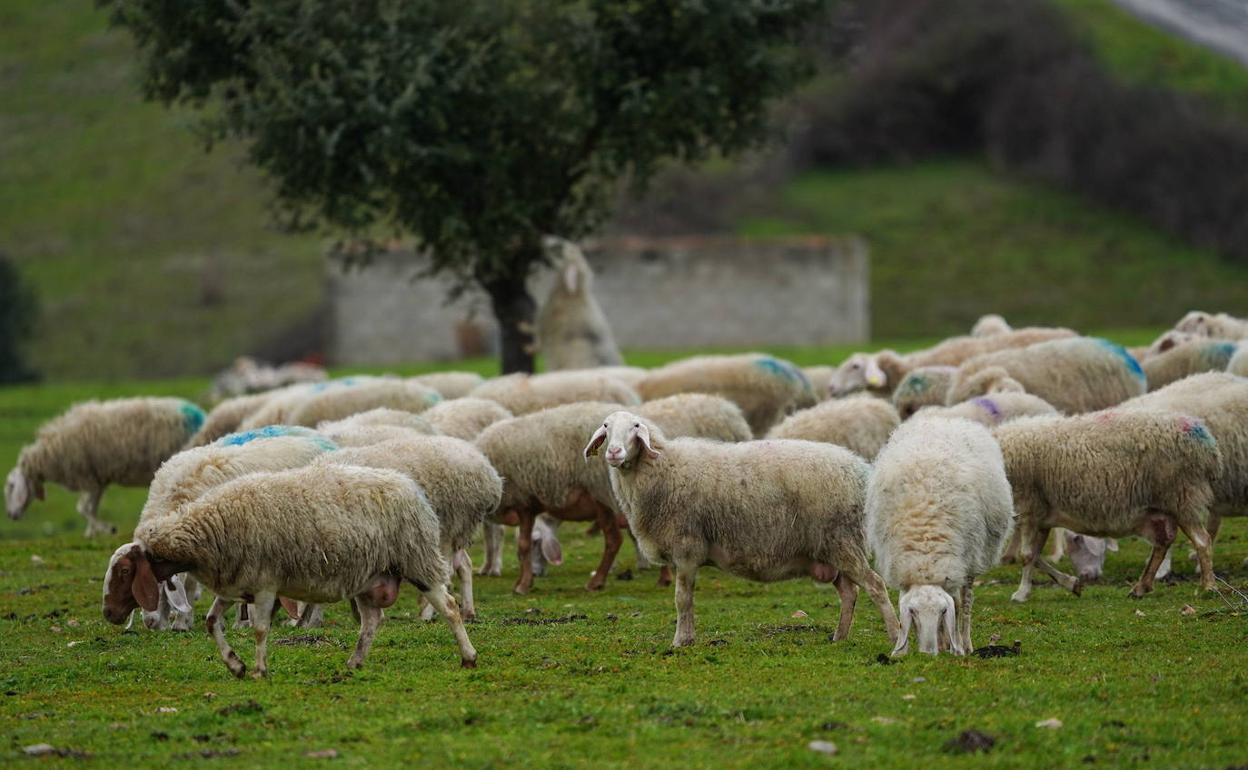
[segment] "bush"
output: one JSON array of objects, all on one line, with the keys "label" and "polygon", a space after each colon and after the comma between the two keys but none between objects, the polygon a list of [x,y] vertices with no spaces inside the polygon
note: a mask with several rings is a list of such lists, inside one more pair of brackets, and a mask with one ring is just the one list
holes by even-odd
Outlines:
[{"label": "bush", "polygon": [[0,384],[6,384],[31,381],[39,378],[37,373],[27,362],[23,353],[24,344],[32,336],[38,312],[35,296],[24,282],[16,267],[7,256],[0,254]]}]

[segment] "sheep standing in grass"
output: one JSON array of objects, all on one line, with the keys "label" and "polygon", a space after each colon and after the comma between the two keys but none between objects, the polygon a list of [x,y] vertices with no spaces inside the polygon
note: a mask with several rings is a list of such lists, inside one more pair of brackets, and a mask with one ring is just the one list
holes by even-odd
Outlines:
[{"label": "sheep standing in grass", "polygon": [[883,616],[890,641],[897,643],[900,629],[883,580],[869,566],[863,533],[863,504],[870,468],[860,457],[841,447],[813,442],[773,440],[732,444],[693,439],[666,439],[658,427],[639,415],[619,410],[608,416],[593,434],[584,450],[587,459],[603,448],[613,490],[640,545],[652,559],[670,564],[675,572],[677,623],[673,646],[685,646],[694,643],[693,591],[698,568],[710,562],[737,576],[763,582],[809,576],[823,582],[834,582],[842,601],[835,640],[849,634],[858,586],[865,588]]},{"label": "sheep standing in grass", "polygon": [[513,417],[512,413],[494,401],[472,397],[464,397],[442,402],[422,413],[422,417],[435,429],[442,434],[468,441],[472,441],[486,428],[495,423]]},{"label": "sheep standing in grass", "polygon": [[44,483],[56,483],[79,494],[77,510],[87,520],[86,537],[115,532],[115,527],[100,520],[97,514],[102,495],[109,485],[147,486],[162,463],[177,452],[203,425],[206,415],[198,405],[179,398],[131,398],[77,404],[39,429],[35,441],[22,449],[16,466],[8,475],[5,485],[5,501],[9,518],[20,518],[32,498],[45,499]]},{"label": "sheep standing in grass", "polygon": [[610,402],[625,405],[634,405],[641,402],[637,392],[616,378],[591,370],[577,370],[534,375],[514,374],[489,380],[470,392],[472,397],[495,401],[513,414],[519,416],[561,405],[586,401]]},{"label": "sheep standing in grass", "polygon": [[537,321],[537,341],[548,371],[581,369],[599,366],[619,366],[623,360],[605,316],[592,293],[593,273],[580,248],[574,243],[560,240],[561,258],[557,267],[559,275],[540,311]]},{"label": "sheep standing in grass", "polygon": [[897,411],[888,401],[867,396],[858,396],[824,402],[814,407],[796,412],[766,434],[768,439],[797,439],[836,444],[850,449],[869,461],[874,459],[900,421]]},{"label": "sheep standing in grass", "polygon": [[353,599],[361,619],[361,634],[347,666],[361,667],[382,618],[382,610],[396,601],[401,579],[415,584],[454,631],[464,667],[475,667],[477,655],[469,640],[454,599],[445,590],[450,568],[440,552],[438,519],[417,483],[398,472],[353,466],[317,465],[283,472],[251,474],[218,486],[184,507],[179,515],[162,517],[135,529],[134,541],[115,550],[105,575],[103,613],[109,622],[122,624],[136,607],[156,610],[160,583],[187,571],[216,594],[206,625],[228,669],[241,679],[246,668],[224,638],[222,616],[235,601],[251,601],[255,608],[256,661],[253,676],[267,675],[267,639],[272,611],[279,595],[314,604]]},{"label": "sheep standing in grass", "polygon": [[1159,390],[1172,383],[1194,374],[1225,371],[1236,350],[1236,343],[1228,341],[1197,338],[1173,346],[1145,360],[1143,364],[1149,391]]},{"label": "sheep standing in grass", "polygon": [[925,417],[900,426],[877,457],[866,494],[865,515],[867,537],[875,554],[877,569],[890,586],[900,589],[899,612],[901,631],[893,655],[906,653],[912,623],[921,653],[937,654],[944,643],[957,656],[971,651],[971,619],[974,579],[997,565],[1013,527],[1013,505],[1001,451],[987,428],[969,420]]},{"label": "sheep standing in grass", "polygon": [[449,372],[436,372],[407,378],[407,381],[416,383],[432,389],[439,393],[443,399],[450,400],[462,398],[485,381],[481,375],[471,372],[447,371]]},{"label": "sheep standing in grass", "polygon": [[1175,325],[1175,330],[1217,339],[1232,340],[1248,339],[1248,319],[1240,319],[1225,313],[1219,313],[1215,315],[1200,311],[1191,311]]},{"label": "sheep standing in grass", "polygon": [[1009,324],[1000,314],[987,314],[980,317],[973,326],[971,332],[971,336],[976,337],[984,337],[1008,333],[1014,330]]},{"label": "sheep standing in grass", "polygon": [[1114,409],[1075,417],[1033,417],[1014,420],[993,431],[1000,445],[1013,492],[1023,566],[1020,587],[1012,598],[1020,603],[1029,597],[1033,569],[1037,566],[1063,587],[1079,594],[1081,581],[1060,571],[1039,554],[1051,528],[1058,527],[1100,537],[1139,535],[1153,543],[1153,555],[1131,594],[1138,598],[1151,591],[1155,573],[1175,535],[1177,525],[1196,546],[1203,570],[1202,587],[1213,588],[1209,535],[1204,525],[1222,469],[1222,457],[1214,437],[1201,420],[1187,415]]},{"label": "sheep standing in grass", "polygon": [[638,387],[638,392],[646,402],[682,393],[700,393],[719,396],[739,405],[754,435],[762,435],[796,409],[814,406],[817,401],[810,383],[800,369],[790,362],[763,354],[751,353],[726,356],[700,356],[680,360],[651,371]]}]

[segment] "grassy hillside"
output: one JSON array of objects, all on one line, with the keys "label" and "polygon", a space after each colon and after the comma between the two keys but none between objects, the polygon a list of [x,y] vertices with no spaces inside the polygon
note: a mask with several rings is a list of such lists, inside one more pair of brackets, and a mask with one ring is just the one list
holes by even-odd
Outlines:
[{"label": "grassy hillside", "polygon": [[1135,325],[1170,325],[1186,311],[1199,306],[1248,312],[1248,270],[1228,265],[1211,252],[1192,249],[1125,216],[1109,213],[1074,196],[995,173],[981,163],[967,160],[931,161],[907,167],[803,174],[784,187],[767,215],[746,219],[739,230],[748,235],[856,232],[871,242],[872,331],[883,338],[963,332],[983,312],[1001,312],[1017,323],[1063,324],[1082,329]]}]

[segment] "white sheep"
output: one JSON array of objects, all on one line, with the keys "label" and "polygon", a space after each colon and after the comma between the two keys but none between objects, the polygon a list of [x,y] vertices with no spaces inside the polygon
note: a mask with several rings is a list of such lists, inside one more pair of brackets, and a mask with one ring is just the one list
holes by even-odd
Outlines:
[{"label": "white sheep", "polygon": [[971,336],[976,337],[982,337],[1008,333],[1014,330],[1010,324],[1006,321],[1004,317],[998,314],[987,314],[980,317],[973,326],[971,332]]},{"label": "white sheep", "polygon": [[1143,364],[1149,391],[1159,390],[1172,383],[1194,374],[1225,371],[1236,350],[1236,342],[1199,337],[1175,345],[1146,359]]},{"label": "white sheep", "polygon": [[547,371],[573,370],[599,366],[619,366],[623,361],[606,317],[594,297],[592,288],[593,272],[577,244],[556,238],[561,253],[557,268],[559,275],[539,313],[537,321],[537,338]]},{"label": "white sheep", "polygon": [[422,413],[421,417],[440,433],[469,441],[473,440],[486,428],[495,423],[513,417],[512,413],[494,401],[473,397],[464,397],[445,401],[434,406]]},{"label": "white sheep", "polygon": [[890,586],[900,589],[899,612],[901,631],[893,655],[906,654],[912,623],[921,653],[938,654],[943,642],[958,656],[972,651],[971,626],[974,580],[997,565],[1013,528],[1013,504],[1000,449],[986,426],[960,418],[925,418],[900,426],[879,454],[866,493],[865,513],[866,531],[880,573]]},{"label": "white sheep", "polygon": [[443,399],[450,400],[462,398],[485,381],[481,375],[473,372],[455,371],[444,371],[425,374],[407,378],[406,380],[431,388],[439,393]]},{"label": "white sheep", "polygon": [[97,515],[100,500],[108,485],[146,486],[164,461],[176,453],[203,425],[206,415],[200,407],[184,399],[152,397],[85,402],[75,405],[66,412],[41,426],[34,442],[21,449],[16,467],[8,474],[5,485],[5,501],[9,518],[20,518],[32,499],[45,499],[45,482],[56,483],[80,494],[76,509],[87,520],[86,537],[115,532],[115,527],[100,520]]},{"label": "white sheep", "polygon": [[698,568],[710,562],[737,576],[764,582],[808,576],[823,582],[834,582],[841,599],[841,612],[834,639],[843,639],[849,633],[858,586],[865,588],[882,615],[891,643],[897,643],[900,629],[883,580],[869,567],[863,529],[863,504],[870,466],[854,453],[835,445],[789,440],[752,441],[736,444],[693,439],[665,439],[659,427],[639,415],[619,410],[609,415],[591,437],[583,452],[590,459],[603,446],[613,491],[641,547],[655,560],[670,564],[675,572],[677,623],[673,646],[685,646],[694,643],[693,591]]},{"label": "white sheep", "polygon": [[814,407],[796,412],[766,434],[768,439],[796,439],[823,442],[844,446],[869,461],[873,460],[900,422],[898,412],[887,400],[862,395],[843,399],[826,401]]},{"label": "white sheep", "polygon": [[928,407],[946,405],[950,386],[957,372],[957,367],[949,366],[925,366],[910,369],[896,386],[892,394],[892,402],[902,420],[907,420],[920,410]]},{"label": "white sheep", "polygon": [[760,352],[737,355],[700,356],[679,360],[650,371],[638,386],[638,392],[646,402],[682,393],[700,393],[719,396],[735,403],[740,407],[754,435],[762,435],[795,410],[814,406],[817,402],[813,389],[802,370],[790,362]]},{"label": "white sheep", "polygon": [[1248,320],[1235,317],[1225,313],[1219,313],[1215,315],[1200,311],[1191,311],[1174,326],[1175,330],[1218,339],[1233,340],[1248,339]]},{"label": "white sheep", "polygon": [[1030,594],[1032,571],[1037,565],[1060,585],[1078,595],[1082,587],[1079,579],[1061,572],[1039,554],[1051,528],[1060,527],[1103,538],[1138,534],[1153,543],[1153,555],[1131,594],[1137,598],[1151,591],[1155,573],[1179,527],[1197,547],[1203,569],[1202,586],[1211,588],[1213,579],[1209,551],[1210,539],[1203,522],[1214,499],[1215,484],[1222,471],[1222,458],[1215,439],[1202,421],[1187,415],[1114,409],[1069,417],[1028,417],[1009,422],[995,429],[1013,492],[1023,566],[1021,583],[1012,600],[1024,602]]},{"label": "white sheep", "polygon": [[437,391],[416,382],[385,378],[378,378],[338,387],[328,387],[321,390],[314,389],[295,407],[290,415],[289,424],[313,427],[323,422],[338,420],[381,407],[415,413],[422,412],[443,399]]},{"label": "white sheep", "polygon": [[608,402],[633,406],[641,401],[636,391],[618,379],[591,369],[557,372],[535,375],[519,373],[488,380],[470,393],[472,397],[493,400],[517,416],[564,404],[588,401]]},{"label": "white sheep", "polygon": [[1019,392],[1003,392],[985,396],[977,397],[961,403],[945,407],[924,407],[916,415],[925,419],[932,417],[968,419],[991,428],[1009,421],[1023,417],[1057,415],[1057,410],[1047,402],[1031,394]]},{"label": "white sheep", "polygon": [[318,465],[282,472],[253,474],[225,483],[186,505],[180,515],[163,517],[135,528],[134,541],[118,548],[111,557],[104,581],[103,617],[115,624],[124,623],[136,606],[152,611],[158,607],[159,583],[187,571],[217,595],[207,617],[207,627],[228,669],[241,678],[246,668],[225,640],[222,615],[237,601],[253,602],[256,651],[254,677],[267,675],[267,637],[273,609],[279,595],[313,604],[353,599],[361,620],[361,634],[347,666],[361,667],[382,618],[382,610],[396,601],[401,580],[412,582],[448,622],[458,642],[463,667],[476,667],[477,654],[468,638],[455,601],[445,590],[450,568],[440,551],[437,517],[417,483],[397,472],[363,467]]},{"label": "white sheep", "polygon": [[187,447],[191,448],[206,445],[227,434],[235,432],[246,418],[260,409],[274,396],[274,391],[232,397],[220,402],[209,411],[203,426],[187,441]]},{"label": "white sheep", "polygon": [[317,432],[341,446],[363,446],[406,437],[412,433],[428,435],[440,433],[428,420],[424,413],[418,414],[402,410],[382,407],[361,412],[339,420],[322,421],[316,427]]}]

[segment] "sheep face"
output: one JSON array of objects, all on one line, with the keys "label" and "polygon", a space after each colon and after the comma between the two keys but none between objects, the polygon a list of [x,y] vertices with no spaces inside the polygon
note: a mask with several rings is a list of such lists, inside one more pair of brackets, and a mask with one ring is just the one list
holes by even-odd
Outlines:
[{"label": "sheep face", "polygon": [[1107,551],[1118,551],[1117,541],[1109,538],[1101,538],[1065,531],[1064,535],[1066,551],[1079,579],[1084,582],[1093,582],[1101,578]]},{"label": "sheep face", "polygon": [[1178,322],[1175,327],[1177,331],[1189,333],[1202,336],[1210,336],[1210,323],[1211,317],[1209,313],[1198,311],[1191,311]]},{"label": "sheep face", "polygon": [[901,619],[901,634],[892,655],[904,655],[908,650],[910,626],[914,625],[920,652],[933,655],[938,654],[943,644],[956,655],[966,655],[956,631],[957,623],[955,606],[952,598],[944,589],[930,585],[919,585],[903,591],[899,603]]},{"label": "sheep face", "polygon": [[5,486],[5,501],[7,513],[10,518],[16,520],[23,515],[32,497],[42,500],[44,499],[44,492],[42,484],[37,481],[32,483],[19,468],[14,467],[7,476]]},{"label": "sheep face", "polygon": [[104,579],[103,616],[111,623],[119,625],[127,621],[134,609],[141,607],[148,612],[156,613],[159,608],[159,586],[149,561],[138,543],[128,543],[118,548],[111,557]]},{"label": "sheep face", "polygon": [[586,458],[596,455],[600,447],[605,443],[606,447],[604,456],[608,465],[618,468],[631,466],[642,452],[650,459],[658,458],[661,454],[654,449],[649,426],[637,415],[624,411],[617,411],[609,416],[593,435],[584,452]]},{"label": "sheep face", "polygon": [[838,398],[868,387],[884,387],[887,383],[887,376],[878,364],[874,356],[862,353],[857,353],[850,356],[831,376],[828,387],[830,397]]}]

